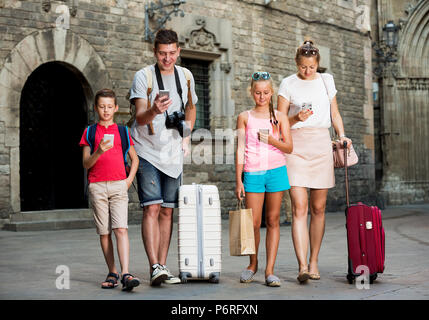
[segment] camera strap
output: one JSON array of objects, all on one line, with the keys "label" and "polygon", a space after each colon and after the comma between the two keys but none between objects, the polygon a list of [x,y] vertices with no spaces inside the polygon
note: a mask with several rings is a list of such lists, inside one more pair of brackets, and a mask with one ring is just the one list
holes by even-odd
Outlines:
[{"label": "camera strap", "polygon": [[[176,86],[177,91],[182,103],[181,105],[183,113],[185,111],[184,109],[184,105],[182,95],[182,89],[180,81],[178,72],[176,66],[174,67],[174,71]],[[157,63],[155,65],[155,72],[159,89],[160,90],[164,90],[164,86],[160,70]],[[167,117],[168,115],[167,111],[166,110],[165,113]]]}]

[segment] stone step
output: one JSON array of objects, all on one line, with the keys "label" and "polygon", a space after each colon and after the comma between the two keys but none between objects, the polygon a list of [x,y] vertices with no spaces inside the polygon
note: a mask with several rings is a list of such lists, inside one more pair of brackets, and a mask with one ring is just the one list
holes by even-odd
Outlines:
[{"label": "stone step", "polygon": [[63,210],[30,211],[13,214],[11,215],[9,223],[4,224],[3,229],[10,231],[33,231],[56,230],[76,229],[91,228],[95,226],[93,220],[91,209],[65,209]]},{"label": "stone step", "polygon": [[63,210],[57,210],[35,211],[29,211],[13,214],[11,215],[10,220],[12,222],[17,222],[40,221],[59,220],[66,219],[64,220],[71,219],[88,219],[92,218],[92,209],[65,209]]},{"label": "stone step", "polygon": [[28,221],[14,222],[8,223],[4,225],[3,229],[9,231],[41,231],[56,230],[79,229],[93,228],[95,227],[93,219],[63,219],[59,220],[39,221]]}]

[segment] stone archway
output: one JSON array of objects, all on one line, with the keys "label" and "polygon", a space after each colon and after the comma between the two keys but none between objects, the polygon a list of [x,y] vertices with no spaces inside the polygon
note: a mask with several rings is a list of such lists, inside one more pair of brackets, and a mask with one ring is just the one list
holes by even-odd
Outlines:
[{"label": "stone archway", "polygon": [[427,157],[429,146],[427,139],[428,134],[429,112],[428,106],[429,94],[429,1],[420,1],[407,12],[409,16],[401,21],[402,26],[399,36],[400,41],[398,47],[398,63],[392,67],[392,72],[388,72],[383,80],[383,102],[382,114],[384,135],[383,140],[383,176],[381,192],[389,204],[396,205],[406,203],[429,201],[429,164]]},{"label": "stone archway", "polygon": [[[6,198],[10,200],[5,206],[8,213],[16,213],[21,211],[20,202],[20,161],[19,157],[20,137],[20,103],[21,93],[28,78],[39,66],[49,62],[61,62],[71,65],[76,71],[77,76],[82,78],[82,86],[88,106],[92,105],[93,93],[103,87],[112,87],[112,83],[104,62],[92,46],[83,38],[69,30],[59,29],[49,29],[36,32],[27,36],[15,46],[5,60],[0,73],[0,113],[4,126],[4,145],[0,147],[9,152],[9,167],[4,166],[0,173],[0,179],[8,182],[5,188]],[[89,113],[89,123],[94,119],[93,114]]]}]

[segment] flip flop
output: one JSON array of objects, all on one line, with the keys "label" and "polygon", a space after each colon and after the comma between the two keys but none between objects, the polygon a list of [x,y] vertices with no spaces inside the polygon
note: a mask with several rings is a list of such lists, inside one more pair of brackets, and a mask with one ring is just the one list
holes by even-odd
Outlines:
[{"label": "flip flop", "polygon": [[300,272],[297,278],[297,279],[301,284],[306,282],[310,277],[310,275],[308,271],[303,271],[301,272]]},{"label": "flip flop", "polygon": [[251,270],[247,269],[241,273],[240,280],[241,283],[249,283],[253,281],[253,278],[255,274],[256,273]]},{"label": "flip flop", "polygon": [[281,282],[279,278],[277,276],[273,275],[269,275],[266,279],[266,285],[270,287],[279,287],[281,286]]},{"label": "flip flop", "polygon": [[[117,287],[118,286],[119,274],[113,273],[112,272],[108,274],[105,281],[102,283],[106,282],[111,284],[107,285],[103,285],[103,283],[101,287],[103,289],[112,289]],[[113,278],[115,279],[112,279]]]},{"label": "flip flop", "polygon": [[309,277],[311,280],[320,280],[320,273],[312,273],[314,274],[310,274]]}]

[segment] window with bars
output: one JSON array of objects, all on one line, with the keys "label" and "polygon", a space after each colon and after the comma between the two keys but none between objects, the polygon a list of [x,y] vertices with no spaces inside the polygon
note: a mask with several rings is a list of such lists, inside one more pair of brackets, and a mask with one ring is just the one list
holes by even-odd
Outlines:
[{"label": "window with bars", "polygon": [[194,78],[196,95],[198,96],[198,101],[196,105],[197,114],[195,123],[194,130],[202,128],[210,130],[210,104],[209,95],[210,91],[209,82],[209,68],[210,62],[206,61],[193,59],[181,58],[181,66],[182,66],[188,69],[192,72]]}]

